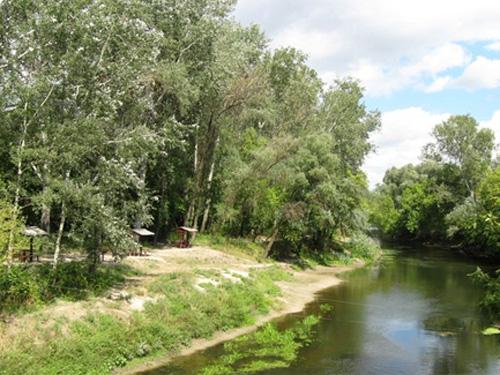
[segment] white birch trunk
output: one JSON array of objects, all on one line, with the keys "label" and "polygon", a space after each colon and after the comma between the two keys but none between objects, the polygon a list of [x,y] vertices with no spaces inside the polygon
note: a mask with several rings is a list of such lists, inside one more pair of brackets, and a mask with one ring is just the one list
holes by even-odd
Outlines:
[{"label": "white birch trunk", "polygon": [[207,197],[205,204],[205,208],[202,220],[201,229],[200,227],[200,232],[204,232],[206,228],[208,221],[209,214],[211,202],[211,198],[210,193],[214,174],[215,164],[216,159],[215,154],[219,142],[219,138],[217,138],[213,153],[214,153],[212,162],[210,168],[209,174],[207,182],[207,187],[206,191]]},{"label": "white birch trunk", "polygon": [[[19,145],[17,154],[18,158],[17,163],[17,173],[16,186],[14,198],[14,205],[12,215],[12,220],[17,221],[19,213],[19,208],[20,192],[23,172],[22,155],[25,147],[28,124],[26,116],[27,106],[27,102],[24,107],[25,113],[25,117],[24,117],[21,141]],[[7,261],[9,269],[13,261],[14,234],[15,226],[13,226],[9,233],[9,237],[7,249]]]},{"label": "white birch trunk", "polygon": [[59,226],[56,240],[55,249],[53,260],[53,268],[55,269],[57,266],[59,259],[61,248],[61,243],[64,230],[64,228],[66,217],[66,215],[65,206],[64,201],[61,206],[61,214]]},{"label": "white birch trunk", "polygon": [[[58,263],[61,249],[61,245],[62,237],[63,236],[66,217],[66,209],[64,200],[64,196],[61,205],[61,213],[59,225],[56,239],[54,255],[53,260],[53,265],[54,269],[56,268]],[[65,177],[65,184],[67,183],[70,175],[70,171],[67,171]]]}]

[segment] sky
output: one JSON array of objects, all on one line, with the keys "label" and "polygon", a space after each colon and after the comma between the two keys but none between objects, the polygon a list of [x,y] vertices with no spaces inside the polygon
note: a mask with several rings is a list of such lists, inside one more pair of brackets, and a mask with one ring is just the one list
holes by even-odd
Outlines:
[{"label": "sky", "polygon": [[337,78],[349,76],[359,79],[365,90],[365,104],[369,110],[379,110],[382,114],[382,128],[371,138],[377,150],[368,156],[364,166],[371,188],[381,182],[386,169],[411,163],[418,163],[422,147],[432,141],[431,132],[434,126],[455,114],[471,114],[485,127],[493,129],[500,144],[500,1],[496,0],[245,0],[240,0],[233,15],[243,25],[258,24],[270,39],[269,48],[292,46],[308,53],[310,66],[316,69],[324,82],[329,85]]}]

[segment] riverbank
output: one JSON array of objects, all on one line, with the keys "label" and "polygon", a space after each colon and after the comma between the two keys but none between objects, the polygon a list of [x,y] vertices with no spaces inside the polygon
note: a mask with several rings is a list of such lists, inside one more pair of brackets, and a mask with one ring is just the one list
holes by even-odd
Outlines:
[{"label": "riverbank", "polygon": [[305,305],[314,299],[314,293],[342,282],[337,275],[362,265],[362,261],[354,261],[352,265],[327,267],[319,266],[312,270],[299,270],[288,264],[269,261],[259,261],[247,256],[227,253],[201,246],[188,249],[165,248],[150,250],[149,257],[128,257],[124,263],[135,271],[137,275],[128,277],[124,285],[111,291],[105,296],[77,302],[60,301],[33,313],[16,316],[0,326],[0,374],[49,374],[63,370],[67,373],[109,373],[123,367],[118,373],[133,373],[161,365],[176,355],[185,355],[251,331],[268,321],[282,315],[302,310]]},{"label": "riverbank", "polygon": [[290,280],[277,282],[281,290],[282,294],[278,299],[280,303],[278,308],[264,315],[258,317],[254,323],[248,326],[233,329],[226,331],[216,332],[211,338],[194,340],[189,346],[184,348],[178,353],[160,358],[148,360],[139,364],[132,363],[125,368],[119,369],[114,374],[123,375],[130,375],[150,370],[164,365],[170,362],[174,357],[190,355],[198,351],[203,350],[248,333],[254,331],[266,323],[278,317],[302,311],[308,303],[312,302],[319,291],[338,285],[343,281],[338,274],[350,271],[363,266],[365,262],[358,260],[349,265],[319,266],[314,269],[305,270],[301,271],[293,270],[286,264],[278,264],[282,267],[288,269],[292,276]]}]

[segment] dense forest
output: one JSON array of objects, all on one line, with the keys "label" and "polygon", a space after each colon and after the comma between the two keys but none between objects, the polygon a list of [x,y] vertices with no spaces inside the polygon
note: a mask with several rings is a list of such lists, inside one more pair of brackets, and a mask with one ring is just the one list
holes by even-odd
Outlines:
[{"label": "dense forest", "polygon": [[371,220],[388,238],[399,241],[417,240],[421,242],[438,243],[445,243],[459,247],[471,255],[499,258],[500,254],[500,176],[499,159],[494,160],[495,139],[492,130],[485,128],[480,128],[478,122],[469,115],[451,117],[435,127],[433,132],[434,142],[425,146],[422,152],[422,162],[417,165],[408,165],[401,168],[392,168],[387,171],[382,184],[378,186],[371,201]]},{"label": "dense forest", "polygon": [[363,232],[367,226],[367,215],[361,210],[368,193],[366,177],[359,167],[372,148],[368,136],[380,126],[380,113],[364,108],[363,91],[355,80],[344,78],[327,87],[306,63],[306,55],[292,48],[269,51],[267,38],[256,26],[242,27],[229,16],[235,1],[222,0],[90,1],[16,1],[1,2],[0,77],[1,137],[0,191],[2,224],[1,255],[10,264],[23,240],[19,233],[23,225],[36,225],[49,232],[55,265],[67,249],[83,249],[91,261],[97,262],[101,252],[108,251],[119,257],[135,246],[129,233],[130,227],[147,227],[156,233],[155,241],[164,241],[175,227],[182,224],[231,236],[267,237],[266,253],[272,253],[277,243],[286,243],[287,252],[330,249],[335,239]]}]

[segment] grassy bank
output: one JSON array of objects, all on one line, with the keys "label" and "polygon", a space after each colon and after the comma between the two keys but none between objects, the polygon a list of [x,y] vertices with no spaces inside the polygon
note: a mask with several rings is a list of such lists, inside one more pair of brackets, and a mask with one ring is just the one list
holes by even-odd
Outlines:
[{"label": "grassy bank", "polygon": [[241,257],[245,257],[259,261],[270,260],[265,258],[265,249],[263,245],[244,238],[233,238],[215,234],[199,234],[195,238],[194,245],[205,246],[222,251],[226,253]]},{"label": "grassy bank", "polygon": [[122,284],[128,276],[136,275],[139,273],[128,266],[117,264],[98,267],[96,272],[90,273],[86,262],[69,262],[60,264],[57,269],[53,269],[52,264],[21,264],[13,265],[10,269],[4,266],[0,268],[0,318],[3,314],[22,313],[34,311],[50,304],[59,299],[70,301],[76,301],[100,296],[112,287]]},{"label": "grassy bank", "polygon": [[[198,247],[191,249],[150,249],[151,257],[128,257],[123,265],[108,263],[102,266],[95,275],[90,276],[84,263],[64,263],[56,272],[48,265],[26,266],[20,265],[2,273],[2,300],[5,322],[0,324],[0,374],[106,374],[124,366],[133,367],[154,358],[166,358],[190,347],[196,347],[199,338],[213,340],[214,334],[240,327],[249,327],[277,313],[282,302],[289,311],[300,311],[316,291],[340,282],[335,276],[336,272],[350,267],[337,267],[333,269],[311,270],[317,264],[349,264],[355,259],[369,260],[378,254],[372,244],[353,239],[345,244],[345,251],[329,258],[319,259],[313,254],[301,263],[308,270],[301,271],[297,265],[292,267],[261,258],[262,246],[243,239],[229,239],[213,236],[199,236],[197,240]],[[109,288],[113,288],[120,297],[111,299]]]},{"label": "grassy bank", "polygon": [[[149,291],[158,300],[146,304],[143,312],[135,312],[123,319],[109,314],[93,314],[67,325],[62,321],[44,330],[40,328],[36,334],[19,337],[6,348],[4,343],[0,364],[0,374],[105,374],[134,360],[148,356],[174,353],[195,338],[209,338],[214,332],[252,324],[256,316],[267,313],[274,305],[275,297],[281,293],[275,282],[290,278],[289,274],[276,267],[264,270],[254,271],[247,277],[241,277],[239,282],[230,281],[215,272],[197,271],[191,274],[174,273],[159,277],[149,285]],[[195,279],[202,278],[212,282],[198,285],[204,290],[197,289]]]},{"label": "grassy bank", "polygon": [[[336,241],[334,250],[319,252],[305,249],[296,253],[294,257],[285,260],[300,268],[313,268],[319,265],[329,266],[338,265],[348,265],[357,260],[361,260],[367,263],[379,258],[381,254],[381,249],[378,243],[370,237],[362,234],[359,234],[351,238],[347,238],[342,241]],[[265,246],[245,238],[233,238],[216,235],[205,235],[197,235],[195,241],[195,245],[206,246],[237,256],[241,256],[260,261],[270,261],[265,256]]]}]

